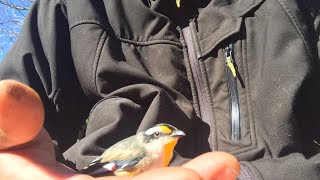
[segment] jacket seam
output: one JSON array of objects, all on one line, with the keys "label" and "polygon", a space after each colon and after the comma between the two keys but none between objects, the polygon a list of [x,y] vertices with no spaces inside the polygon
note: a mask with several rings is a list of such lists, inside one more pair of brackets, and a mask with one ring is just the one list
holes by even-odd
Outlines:
[{"label": "jacket seam", "polygon": [[257,129],[254,115],[252,105],[251,91],[249,81],[250,83],[249,76],[249,71],[248,56],[247,41],[244,41],[243,52],[244,50],[243,55],[245,55],[245,58],[244,56],[243,60],[245,59],[246,68],[246,72],[247,76],[243,76],[247,79],[246,83],[247,81],[246,95],[247,93],[247,103],[249,102],[250,104],[251,105],[247,104],[248,110],[248,114],[250,114],[251,115],[253,130],[251,133],[253,139],[252,140],[252,149],[254,149],[257,145]]},{"label": "jacket seam", "polygon": [[146,46],[156,44],[170,44],[182,47],[182,44],[179,42],[174,41],[167,39],[153,39],[146,41],[138,41],[125,38],[121,37],[113,32],[103,24],[100,22],[96,20],[90,19],[82,19],[84,20],[80,20],[70,25],[69,31],[70,29],[70,31],[75,27],[84,24],[94,24],[100,26],[111,35],[112,35],[118,39],[123,42],[140,46]]},{"label": "jacket seam", "polygon": [[100,59],[103,47],[106,41],[106,31],[104,31],[101,36],[98,44],[97,47],[95,54],[95,56],[94,61],[95,61],[93,69],[94,69],[93,77],[94,83],[94,88],[97,94],[98,94],[97,81],[97,72],[98,66]]},{"label": "jacket seam", "polygon": [[201,58],[201,50],[199,41],[199,37],[198,36],[196,27],[195,22],[191,21],[189,24],[190,30],[191,30],[191,34],[194,40],[194,44],[196,45],[194,45],[196,53],[196,57],[199,59],[200,56]]},{"label": "jacket seam", "polygon": [[192,101],[193,107],[198,117],[200,117],[201,116],[198,99],[196,97],[198,96],[196,90],[195,85],[194,78],[191,71],[191,67],[188,54],[186,43],[184,38],[182,34],[182,29],[179,27],[177,28],[180,34],[180,39],[182,46],[183,56],[187,73],[187,77],[190,84],[192,96]]},{"label": "jacket seam", "polygon": [[278,0],[279,3],[286,13],[294,26],[296,30],[300,36],[303,42],[304,43],[310,57],[313,58],[313,56],[310,49],[308,44],[305,38],[305,34],[303,32],[300,24],[297,20],[297,19],[294,14],[293,14],[288,6],[287,6],[283,0]]},{"label": "jacket seam", "polygon": [[[250,127],[250,129],[253,128],[250,134],[251,134],[251,138],[255,138],[251,140],[251,143],[252,149],[255,149],[257,145],[257,137],[256,132],[257,132],[255,119],[253,111],[252,104],[251,91],[249,81],[250,83],[249,76],[249,66],[248,62],[247,47],[247,42],[246,40],[244,41],[243,52],[244,50],[243,55],[246,57],[243,57],[243,63],[245,63],[246,67],[247,68],[243,71],[246,71],[246,75],[243,76],[247,79],[247,81],[246,90],[246,94],[247,94],[246,98],[247,102],[248,114],[252,115],[251,116],[252,122],[252,126],[254,127]],[[250,106],[249,104],[250,102]]]},{"label": "jacket seam", "polygon": [[212,143],[216,146],[215,147],[217,151],[219,148],[219,144],[217,130],[215,111],[215,107],[214,104],[210,91],[210,86],[208,82],[208,76],[206,67],[204,63],[200,59],[199,64],[199,65],[203,67],[204,72],[202,73],[204,77],[203,76],[205,87],[206,85],[205,89],[207,92],[208,97],[209,99],[209,103],[211,107],[210,107],[212,115],[212,118],[210,118],[212,125],[213,123],[214,135],[214,141],[216,142]]},{"label": "jacket seam", "polygon": [[258,6],[259,6],[259,4],[264,2],[265,1],[267,0],[255,0],[250,6],[241,12],[240,11],[240,16],[243,16],[254,8]]},{"label": "jacket seam", "polygon": [[[216,42],[212,44],[209,48],[205,49],[201,52],[201,56],[203,56],[203,54],[208,54],[211,50],[212,52],[212,48],[216,46],[216,45],[220,43],[225,39],[236,33],[240,30],[243,19],[243,17],[239,17],[237,20],[237,24],[235,28],[227,32],[222,36],[216,40]],[[201,40],[199,41],[201,41],[205,40],[203,39]]]}]

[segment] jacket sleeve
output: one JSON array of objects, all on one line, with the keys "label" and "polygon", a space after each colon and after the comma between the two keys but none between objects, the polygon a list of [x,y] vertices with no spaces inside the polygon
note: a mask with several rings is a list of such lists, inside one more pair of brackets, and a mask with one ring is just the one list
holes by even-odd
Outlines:
[{"label": "jacket sleeve", "polygon": [[308,159],[301,154],[297,153],[294,153],[287,156],[280,158],[265,158],[250,162],[241,162],[241,172],[239,178],[240,180],[263,179],[315,179],[313,180],[319,179],[320,169],[319,161],[320,157],[320,153]]},{"label": "jacket sleeve", "polygon": [[64,3],[59,0],[36,0],[32,6],[26,18],[21,32],[16,42],[4,59],[0,63],[0,80],[7,79],[13,79],[21,82],[33,88],[39,93],[44,104],[46,116],[45,119],[45,127],[56,142],[62,142],[56,135],[54,130],[57,126],[61,131],[58,133],[65,133],[64,140],[65,144],[58,144],[63,150],[76,139],[75,135],[79,125],[78,120],[85,120],[82,116],[82,111],[77,112],[73,107],[81,108],[85,103],[80,99],[75,97],[81,93],[76,77],[71,54],[69,36],[69,30]]},{"label": "jacket sleeve", "polygon": [[[312,152],[298,152],[287,155],[280,158],[264,158],[249,162],[241,162],[241,172],[239,179],[243,180],[258,179],[319,179],[320,175],[320,148],[319,144],[320,140],[320,123],[319,118],[317,119],[308,118],[308,114],[311,117],[318,117],[317,113],[319,112],[319,106],[315,104],[315,99],[320,99],[319,94],[319,85],[310,82],[307,89],[309,89],[303,93],[311,93],[312,95],[310,99],[304,99],[299,102],[302,109],[304,103],[313,104],[315,105],[309,109],[304,109],[306,115],[301,123],[302,134],[308,134],[308,139],[312,140],[313,145],[309,146]],[[320,70],[319,67],[320,61],[319,57],[320,49],[320,1],[314,0],[309,0],[307,1],[300,1],[300,5],[304,19],[304,23],[306,23],[308,27],[309,41],[313,54],[314,62],[314,69],[310,78],[315,78],[319,79]],[[315,80],[311,80],[312,82],[316,82]],[[311,107],[309,105],[305,107]]]}]

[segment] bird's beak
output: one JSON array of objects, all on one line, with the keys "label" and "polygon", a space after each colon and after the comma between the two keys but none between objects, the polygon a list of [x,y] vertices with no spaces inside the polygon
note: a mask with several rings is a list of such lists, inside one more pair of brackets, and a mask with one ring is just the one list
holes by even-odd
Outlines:
[{"label": "bird's beak", "polygon": [[170,136],[173,137],[182,137],[186,135],[183,131],[179,130],[175,130],[175,132],[174,130]]}]

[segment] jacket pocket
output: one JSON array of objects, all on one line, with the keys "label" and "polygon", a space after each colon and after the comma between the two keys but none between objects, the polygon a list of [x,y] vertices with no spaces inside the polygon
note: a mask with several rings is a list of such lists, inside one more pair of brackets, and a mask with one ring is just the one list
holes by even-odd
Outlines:
[{"label": "jacket pocket", "polygon": [[227,82],[229,98],[230,121],[230,138],[233,140],[237,141],[241,139],[240,115],[240,110],[239,97],[237,83],[237,78],[241,79],[238,71],[238,67],[235,61],[233,54],[233,44],[229,44],[229,45],[225,47],[224,51],[225,55],[225,66]]},{"label": "jacket pocket", "polygon": [[204,61],[206,72],[208,78],[210,94],[212,99],[213,105],[214,122],[215,126],[217,142],[217,149],[221,151],[226,151],[234,154],[238,154],[252,149],[255,142],[254,122],[252,112],[250,96],[250,89],[248,77],[248,69],[246,55],[246,40],[239,40],[233,43],[227,42],[227,44],[223,45],[216,51],[212,51],[212,54]]}]

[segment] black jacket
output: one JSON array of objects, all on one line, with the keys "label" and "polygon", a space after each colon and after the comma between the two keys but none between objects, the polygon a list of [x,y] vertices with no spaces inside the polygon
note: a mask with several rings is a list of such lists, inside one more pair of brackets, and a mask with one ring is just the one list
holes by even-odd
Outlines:
[{"label": "black jacket", "polygon": [[[167,122],[185,131],[187,135],[178,144],[177,151],[183,158],[191,158],[208,151],[225,151],[235,155],[241,162],[241,178],[272,179],[320,179],[320,153],[315,141],[320,140],[320,119],[318,114],[320,107],[319,43],[320,25],[320,0],[241,0],[203,0],[199,1],[181,0],[181,7],[177,8],[173,0],[42,0],[35,2],[26,20],[20,36],[12,49],[0,65],[0,79],[15,79],[31,86],[40,94],[45,105],[46,115],[45,127],[63,150],[66,159],[75,163],[77,168],[85,166],[105,149],[117,141],[160,122]],[[88,117],[89,119],[85,137],[77,142],[79,130]]]}]

